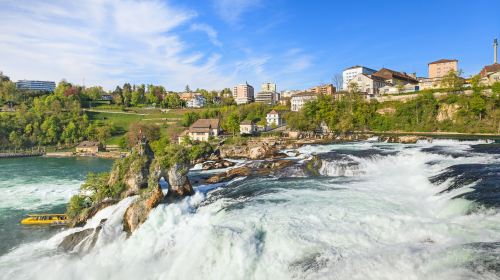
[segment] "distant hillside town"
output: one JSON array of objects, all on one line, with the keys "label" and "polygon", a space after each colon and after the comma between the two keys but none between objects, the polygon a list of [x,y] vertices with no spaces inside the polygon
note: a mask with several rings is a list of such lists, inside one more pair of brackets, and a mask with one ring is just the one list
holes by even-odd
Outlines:
[{"label": "distant hillside town", "polygon": [[[393,129],[412,130],[421,129],[431,131],[435,129],[473,131],[470,124],[476,121],[484,127],[476,127],[478,131],[500,131],[500,123],[497,126],[496,105],[487,102],[496,98],[492,93],[500,90],[500,66],[497,53],[498,43],[495,38],[493,45],[493,63],[485,66],[475,75],[464,77],[457,58],[443,58],[427,63],[428,72],[425,77],[398,69],[385,68],[377,69],[361,64],[345,68],[341,73],[333,75],[331,83],[324,83],[303,89],[278,89],[277,83],[268,80],[257,88],[246,82],[219,90],[191,89],[188,84],[182,92],[170,91],[160,85],[127,83],[108,91],[99,86],[86,87],[63,80],[57,84],[53,81],[27,80],[12,81],[0,71],[0,105],[3,112],[14,112],[32,110],[31,118],[39,120],[33,125],[28,125],[22,114],[3,114],[4,119],[17,119],[4,127],[6,136],[0,139],[4,146],[28,146],[65,143],[69,144],[88,139],[103,143],[112,138],[117,142],[129,130],[128,125],[133,121],[151,122],[162,127],[171,138],[181,142],[186,140],[201,141],[217,138],[221,135],[257,135],[263,133],[281,133],[285,131],[344,131],[372,129],[386,131]],[[403,103],[421,97],[429,111],[416,111],[412,108],[381,104],[396,101]],[[448,101],[456,104],[436,107],[434,102],[450,93],[455,98]],[[474,96],[469,100],[454,100],[460,97],[465,97],[472,92],[486,94],[482,96]],[[452,121],[461,109],[462,121]],[[34,102],[38,97],[46,103]],[[402,120],[402,116],[413,116]],[[430,116],[423,121],[423,115]],[[395,114],[398,109],[403,113]],[[490,119],[483,119],[486,114]]]}]

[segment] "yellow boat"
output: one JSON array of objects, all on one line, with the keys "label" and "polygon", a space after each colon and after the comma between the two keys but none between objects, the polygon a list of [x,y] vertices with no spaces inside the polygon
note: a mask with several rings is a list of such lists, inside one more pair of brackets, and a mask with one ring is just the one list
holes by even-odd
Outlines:
[{"label": "yellow boat", "polygon": [[20,224],[27,225],[63,225],[67,224],[68,220],[68,219],[67,215],[63,214],[31,214],[26,216],[28,216],[28,217],[22,220]]}]

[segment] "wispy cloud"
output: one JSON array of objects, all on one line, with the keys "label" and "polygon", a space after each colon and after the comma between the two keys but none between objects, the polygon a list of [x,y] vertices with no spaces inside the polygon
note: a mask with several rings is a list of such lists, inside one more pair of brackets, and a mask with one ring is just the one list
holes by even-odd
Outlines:
[{"label": "wispy cloud", "polygon": [[[132,0],[120,1],[116,0],[106,1],[93,0],[85,1],[70,1],[58,0],[49,2],[35,1],[8,1],[3,2],[0,12],[0,26],[4,27],[0,33],[0,68],[13,77],[20,79],[24,78],[58,80],[64,78],[79,83],[85,79],[87,84],[102,84],[109,88],[125,82],[148,82],[161,83],[172,89],[179,89],[189,82],[198,87],[215,88],[222,87],[231,82],[219,67],[220,54],[201,53],[190,48],[174,30],[186,27],[197,15],[196,11],[172,6],[160,0],[140,1]],[[216,39],[216,32],[210,35],[206,28],[206,33]]]},{"label": "wispy cloud", "polygon": [[246,12],[261,5],[261,0],[214,0],[214,6],[216,11],[220,18],[227,22],[231,24],[237,24],[239,21],[241,16]]},{"label": "wispy cloud", "polygon": [[312,62],[313,56],[305,53],[303,50],[296,48],[289,50],[285,52],[283,59],[284,63],[284,73],[291,73],[300,72],[305,70],[312,66]]},{"label": "wispy cloud", "polygon": [[194,23],[196,24],[192,24],[190,30],[195,31],[201,31],[206,33],[211,43],[216,46],[222,46],[222,44],[218,39],[218,34],[216,30],[212,27],[210,25],[206,24]]}]

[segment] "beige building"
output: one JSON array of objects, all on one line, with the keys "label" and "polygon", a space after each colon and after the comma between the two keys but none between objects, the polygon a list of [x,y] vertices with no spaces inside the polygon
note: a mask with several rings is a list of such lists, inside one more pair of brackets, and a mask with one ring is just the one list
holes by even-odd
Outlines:
[{"label": "beige building", "polygon": [[104,150],[102,145],[98,142],[86,141],[82,141],[76,148],[76,153],[87,154],[96,154],[100,151],[102,151]]},{"label": "beige building", "polygon": [[276,84],[274,83],[273,83],[267,82],[269,83],[265,83],[261,84],[261,91],[264,92],[276,92],[277,90]]},{"label": "beige building", "polygon": [[293,111],[297,112],[301,110],[305,103],[318,99],[318,95],[314,93],[309,93],[305,92],[303,93],[297,94],[291,97],[291,111]]},{"label": "beige building", "polygon": [[240,134],[243,135],[252,135],[256,133],[257,133],[257,127],[255,123],[251,121],[247,120],[245,120],[240,123]]},{"label": "beige building", "polygon": [[379,89],[387,85],[386,81],[382,78],[374,75],[361,74],[357,75],[350,80],[348,84],[348,88],[352,88],[360,92],[364,93],[368,95],[374,95],[379,93]]},{"label": "beige building", "polygon": [[241,84],[234,87],[233,94],[233,98],[235,101],[237,105],[244,104],[246,104],[254,101],[254,88],[250,85],[247,83],[243,84]]},{"label": "beige building", "polygon": [[220,129],[220,123],[219,119],[200,119],[193,123],[190,127],[188,133],[189,139],[196,141],[208,141],[211,137],[216,138],[220,135],[221,130]]},{"label": "beige building", "polygon": [[441,78],[447,74],[451,71],[457,72],[458,70],[458,60],[454,59],[442,59],[435,61],[428,64],[428,78],[430,79]]},{"label": "beige building", "polygon": [[331,84],[323,84],[325,85],[321,85],[310,88],[309,91],[316,94],[332,95],[336,92],[336,88]]}]

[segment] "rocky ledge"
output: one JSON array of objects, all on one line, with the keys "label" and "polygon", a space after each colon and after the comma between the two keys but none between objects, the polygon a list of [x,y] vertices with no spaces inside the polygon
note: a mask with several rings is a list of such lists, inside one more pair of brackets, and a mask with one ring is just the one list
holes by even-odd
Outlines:
[{"label": "rocky ledge", "polygon": [[230,180],[239,177],[245,177],[254,175],[258,175],[262,176],[271,174],[273,172],[292,165],[295,163],[291,160],[272,160],[270,161],[253,162],[243,166],[234,168],[224,172],[214,175],[206,180],[206,183],[212,184],[229,181]]}]

